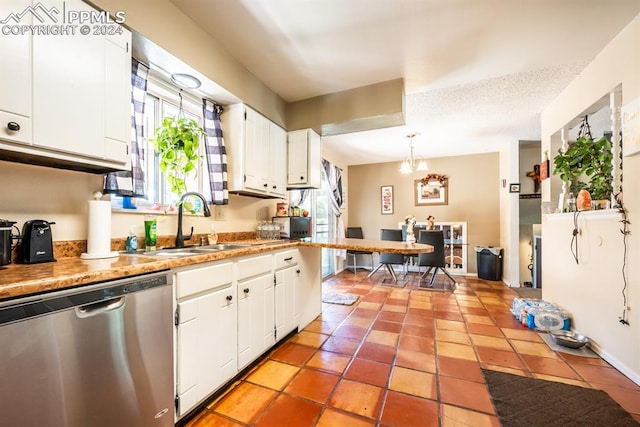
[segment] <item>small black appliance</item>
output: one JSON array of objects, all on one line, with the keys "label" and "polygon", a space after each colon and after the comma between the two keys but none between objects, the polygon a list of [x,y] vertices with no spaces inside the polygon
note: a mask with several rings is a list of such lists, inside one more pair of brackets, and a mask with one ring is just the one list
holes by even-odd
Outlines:
[{"label": "small black appliance", "polygon": [[53,242],[51,229],[50,225],[55,224],[55,222],[50,222],[43,220],[35,219],[24,222],[22,233],[22,239],[20,247],[20,262],[27,264],[50,262],[55,261],[53,254]]},{"label": "small black appliance", "polygon": [[13,226],[16,222],[3,219],[0,219],[0,266],[7,265],[11,263],[12,249],[12,235],[11,231]]},{"label": "small black appliance", "polygon": [[273,217],[273,221],[282,224],[281,229],[281,237],[293,240],[298,240],[310,237],[312,236],[312,226],[311,217]]}]

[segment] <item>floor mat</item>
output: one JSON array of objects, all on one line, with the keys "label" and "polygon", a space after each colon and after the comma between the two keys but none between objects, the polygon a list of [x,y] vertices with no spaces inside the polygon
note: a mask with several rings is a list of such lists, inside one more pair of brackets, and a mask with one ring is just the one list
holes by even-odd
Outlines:
[{"label": "floor mat", "polygon": [[357,300],[359,296],[345,293],[338,293],[324,292],[322,298],[322,302],[325,303],[345,305],[353,305]]},{"label": "floor mat", "polygon": [[483,369],[482,373],[485,379],[498,416],[503,427],[518,426],[542,426],[546,427],[555,426],[561,427],[578,426],[606,426],[611,427],[640,426],[627,412],[604,391],[592,389],[556,382],[543,380]]},{"label": "floor mat", "polygon": [[597,358],[600,357],[586,346],[584,346],[579,349],[575,349],[563,346],[555,342],[549,333],[539,333],[539,335],[543,340],[552,350],[569,354],[585,357]]}]

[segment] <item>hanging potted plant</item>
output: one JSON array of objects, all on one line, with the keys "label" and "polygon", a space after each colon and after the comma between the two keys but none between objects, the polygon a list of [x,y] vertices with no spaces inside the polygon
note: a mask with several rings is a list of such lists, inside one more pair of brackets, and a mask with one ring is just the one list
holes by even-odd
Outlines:
[{"label": "hanging potted plant", "polygon": [[[570,145],[564,153],[559,150],[554,159],[554,174],[559,175],[561,179],[569,184],[569,191],[575,194],[585,188],[590,194],[593,200],[610,200],[612,192],[612,178],[613,158],[611,142],[605,136],[595,141],[588,134],[579,138]],[[587,177],[586,181],[582,181],[581,177]]]},{"label": "hanging potted plant", "polygon": [[201,139],[207,137],[204,130],[194,119],[186,118],[181,114],[176,116],[164,118],[161,126],[156,129],[155,134],[150,140],[153,144],[155,152],[159,155],[159,168],[165,175],[169,183],[171,192],[176,195],[178,199],[187,191],[186,180],[191,173],[197,173],[197,168],[199,157],[199,147]]}]

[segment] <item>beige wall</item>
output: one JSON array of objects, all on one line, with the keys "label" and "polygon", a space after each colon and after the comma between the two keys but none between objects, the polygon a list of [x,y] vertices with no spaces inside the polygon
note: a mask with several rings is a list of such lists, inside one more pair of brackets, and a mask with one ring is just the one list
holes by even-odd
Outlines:
[{"label": "beige wall", "polygon": [[[365,238],[378,238],[380,228],[396,228],[406,215],[413,214],[420,221],[425,221],[428,215],[434,215],[437,221],[466,221],[468,230],[468,272],[476,273],[476,261],[473,247],[477,245],[489,245],[496,246],[500,245],[499,176],[499,153],[428,159],[430,172],[444,174],[449,176],[448,205],[427,207],[414,205],[414,180],[421,178],[425,173],[417,173],[405,175],[399,173],[400,163],[396,162],[349,167],[348,204],[348,226],[363,226]],[[380,186],[394,185],[394,215],[382,215],[380,203]]]},{"label": "beige wall", "polygon": [[[614,210],[581,214],[579,222],[580,235],[578,239],[580,264],[575,264],[570,249],[574,218],[572,214],[559,214],[543,215],[542,231],[543,241],[542,269],[543,297],[564,307],[573,317],[573,327],[590,338],[603,357],[640,385],[640,263],[640,233],[637,228],[640,223],[640,194],[637,189],[640,178],[640,155],[623,157],[623,180],[624,203],[629,215],[631,233],[626,246],[619,231],[621,216]],[[640,51],[637,44],[640,39],[640,15],[607,45],[596,58],[542,113],[542,150],[549,150],[557,131],[578,116],[604,95],[622,84],[622,106],[640,98]],[[621,272],[626,248],[628,259],[628,278],[627,283],[629,315],[629,325],[621,325],[618,320],[625,308],[622,293],[625,285]],[[551,185],[547,182],[543,189],[543,200],[551,200]]]},{"label": "beige wall", "polygon": [[[56,222],[52,229],[54,241],[75,240],[84,240],[87,236],[87,202],[95,191],[102,191],[102,175],[99,175],[0,161],[0,179],[4,184],[0,186],[0,218],[17,221],[19,229],[25,221],[31,219],[42,219]],[[218,221],[200,216],[185,216],[184,225],[185,233],[192,225],[196,233],[207,233],[213,223],[219,232],[246,231],[253,231],[259,219],[267,219],[275,213],[277,199],[261,199],[242,196],[231,195],[229,205],[223,207],[227,220]],[[143,234],[144,213],[130,213],[112,212],[112,238],[126,237],[132,225],[139,236]],[[177,228],[177,215],[155,214],[158,221],[158,235],[175,235]]]}]

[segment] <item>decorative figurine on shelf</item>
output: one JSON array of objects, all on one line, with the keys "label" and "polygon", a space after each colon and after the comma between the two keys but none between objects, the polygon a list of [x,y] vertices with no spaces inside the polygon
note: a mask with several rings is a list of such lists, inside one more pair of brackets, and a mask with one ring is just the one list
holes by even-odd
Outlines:
[{"label": "decorative figurine on shelf", "polygon": [[537,164],[533,166],[533,170],[528,172],[527,172],[526,176],[532,179],[533,180],[534,188],[534,193],[538,193],[540,190],[540,184],[541,180],[540,171],[540,166],[541,165]]},{"label": "decorative figurine on shelf", "polygon": [[431,215],[430,214],[427,218],[427,230],[431,231],[435,230],[435,217]]},{"label": "decorative figurine on shelf", "polygon": [[416,219],[415,216],[411,215],[407,215],[405,218],[405,223],[407,227],[406,239],[406,243],[411,244],[416,242],[416,238],[414,234],[414,228],[416,223]]}]

